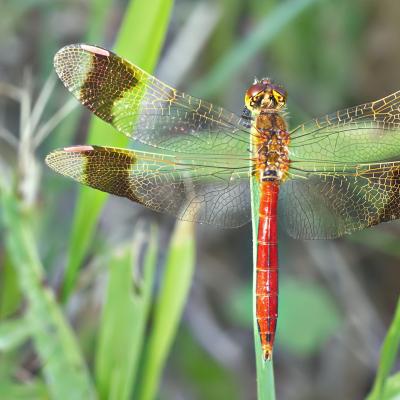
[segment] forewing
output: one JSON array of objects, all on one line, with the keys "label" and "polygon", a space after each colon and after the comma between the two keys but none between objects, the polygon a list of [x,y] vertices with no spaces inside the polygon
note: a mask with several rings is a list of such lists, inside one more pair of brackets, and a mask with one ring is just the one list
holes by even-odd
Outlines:
[{"label": "forewing", "polygon": [[206,157],[194,159],[176,155],[162,155],[116,148],[93,146],[75,146],[51,152],[46,158],[47,164],[56,171],[88,186],[116,195],[124,197],[157,211],[169,213],[183,220],[207,223],[223,227],[234,227],[242,225],[250,220],[249,175],[248,166],[245,161],[241,164],[235,159],[212,160]]},{"label": "forewing", "polygon": [[177,152],[242,155],[249,155],[249,135],[238,116],[212,104],[195,98],[178,91],[113,53],[102,48],[83,44],[65,46],[55,56],[54,63],[56,71],[63,83],[75,96],[79,101],[100,118],[114,126],[117,130],[145,144]]},{"label": "forewing", "polygon": [[336,112],[321,118],[310,121],[298,127],[291,132],[290,160],[305,162],[314,161],[336,163],[363,163],[389,161],[399,159],[400,151],[400,91],[379,100]]},{"label": "forewing", "polygon": [[334,165],[324,164],[323,169],[318,162],[309,170],[296,169],[297,163],[293,163],[292,173],[297,174],[282,185],[279,206],[279,213],[288,233],[295,238],[312,239],[321,239],[334,238],[384,222],[400,218],[400,161],[393,162],[351,165],[351,164]]}]

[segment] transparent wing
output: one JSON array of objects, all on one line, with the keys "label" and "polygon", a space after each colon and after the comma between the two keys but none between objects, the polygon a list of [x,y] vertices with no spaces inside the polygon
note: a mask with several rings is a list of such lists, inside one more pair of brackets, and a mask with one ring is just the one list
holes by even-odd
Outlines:
[{"label": "transparent wing", "polygon": [[293,163],[292,171],[296,170],[296,175],[282,185],[279,206],[279,213],[288,233],[295,238],[314,239],[321,239],[334,238],[384,222],[400,218],[400,162],[396,162],[378,163],[352,165],[338,164],[332,165],[315,163],[310,170],[296,168],[297,163]]},{"label": "transparent wing", "polygon": [[47,164],[56,171],[86,185],[115,195],[122,196],[155,210],[165,212],[184,220],[212,224],[223,227],[236,227],[244,224],[250,220],[249,171],[247,159],[239,163],[237,158],[223,158],[219,160],[205,157],[194,160],[177,154],[165,155],[108,147],[88,146],[75,146],[51,152],[46,158]]},{"label": "transparent wing", "polygon": [[280,213],[288,231],[292,236],[310,239],[317,238],[332,238],[400,217],[399,169],[400,161],[400,91],[382,99],[340,111],[308,122],[294,129],[291,134],[290,155],[290,179],[282,186],[280,206]]},{"label": "transparent wing", "polygon": [[386,97],[376,101],[339,111],[321,118],[316,119],[299,126],[291,132],[290,158],[294,161],[314,161],[336,163],[363,163],[384,161],[399,158],[400,152],[400,90]]},{"label": "transparent wing", "polygon": [[54,63],[56,71],[63,83],[79,101],[100,118],[114,126],[117,130],[132,138],[148,145],[177,152],[242,155],[249,154],[249,134],[238,116],[212,104],[185,94],[165,84],[136,66],[107,50],[98,47],[81,44],[65,46],[55,56]]}]

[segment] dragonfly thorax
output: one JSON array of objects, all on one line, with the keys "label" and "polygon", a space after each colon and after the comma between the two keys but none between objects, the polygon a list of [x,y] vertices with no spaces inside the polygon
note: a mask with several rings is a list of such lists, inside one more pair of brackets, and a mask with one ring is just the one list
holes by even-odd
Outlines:
[{"label": "dragonfly thorax", "polygon": [[290,137],[287,129],[287,125],[282,113],[276,111],[272,113],[270,109],[264,113],[262,108],[260,114],[256,116],[252,124],[251,132],[253,136],[254,150],[256,162],[256,170],[259,177],[260,181],[267,181],[276,180],[283,181],[287,178],[287,174],[289,167],[289,153],[288,146],[290,141]]}]

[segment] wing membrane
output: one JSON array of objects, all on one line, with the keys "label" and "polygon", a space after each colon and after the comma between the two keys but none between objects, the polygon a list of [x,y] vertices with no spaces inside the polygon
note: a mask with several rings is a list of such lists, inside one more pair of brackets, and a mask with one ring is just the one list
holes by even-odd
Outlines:
[{"label": "wing membrane", "polygon": [[291,178],[282,186],[280,206],[280,213],[289,234],[295,237],[308,239],[319,238],[332,238],[400,217],[400,182],[399,178],[400,164],[400,90],[382,99],[340,111],[308,122],[294,129],[291,134],[290,156],[291,162]]},{"label": "wing membrane", "polygon": [[249,202],[249,169],[246,160],[241,165],[236,158],[216,161],[206,157],[194,160],[177,155],[163,155],[108,147],[90,146],[75,146],[50,153],[46,159],[47,164],[57,172],[70,177],[77,181],[97,189],[129,199],[157,211],[161,211],[174,215],[183,220],[214,224],[223,227],[234,227],[242,225],[250,220]]},{"label": "wing membrane", "polygon": [[176,152],[224,154],[248,156],[249,150],[249,133],[245,131],[241,119],[236,115],[202,100],[197,99],[168,86],[136,66],[107,50],[97,47],[81,44],[65,46],[55,56],[54,63],[56,71],[63,83],[88,109],[126,135],[145,144]]},{"label": "wing membrane", "polygon": [[[351,165],[341,164],[329,165],[324,163],[322,168],[317,162],[312,168],[306,170],[296,169],[296,179],[289,180],[282,186],[279,207],[279,212],[288,233],[295,238],[314,239],[321,239],[334,238],[384,222],[390,221],[400,217],[400,161],[393,162]],[[293,163],[293,168],[296,168],[297,163]]]},{"label": "wing membrane", "polygon": [[[241,225],[250,220],[248,184],[249,134],[240,118],[218,107],[175,90],[129,62],[106,50],[89,45],[71,45],[60,50],[55,57],[55,69],[66,87],[91,111],[126,135],[143,143],[162,149],[165,155],[105,147],[79,146],[57,151],[47,157],[48,164],[57,171],[89,186],[130,199],[158,211],[165,211],[186,220],[204,222],[227,227]],[[290,179],[282,185],[279,212],[291,236],[306,238],[332,238],[400,217],[400,91],[382,99],[337,112],[301,125],[291,132],[290,157]]]},{"label": "wing membrane", "polygon": [[394,160],[400,156],[400,90],[386,97],[379,100],[336,112],[321,118],[310,121],[294,129],[291,134],[290,158],[294,161],[320,161],[341,163],[362,163]]}]

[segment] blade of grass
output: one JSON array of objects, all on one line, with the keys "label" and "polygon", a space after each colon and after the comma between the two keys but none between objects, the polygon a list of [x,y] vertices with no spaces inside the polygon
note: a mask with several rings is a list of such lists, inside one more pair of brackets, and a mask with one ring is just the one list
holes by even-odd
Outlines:
[{"label": "blade of grass", "polygon": [[400,374],[399,372],[387,378],[385,385],[384,394],[382,400],[399,400],[400,386]]},{"label": "blade of grass", "polygon": [[43,363],[43,371],[51,396],[58,399],[69,398],[80,398],[90,399],[95,398],[95,392],[84,361],[79,349],[75,338],[70,328],[56,302],[52,290],[45,285],[44,275],[33,233],[30,228],[28,216],[24,214],[17,198],[8,192],[0,191],[2,218],[6,233],[5,241],[7,250],[17,271],[21,290],[24,294],[28,302],[28,308],[26,315],[32,330],[32,336],[36,350]]},{"label": "blade of grass", "polygon": [[49,394],[46,387],[43,382],[38,379],[32,382],[21,384],[15,384],[12,379],[8,380],[0,380],[0,388],[1,398],[7,400],[15,399],[22,400],[39,400],[50,399]]},{"label": "blade of grass", "polygon": [[2,263],[2,267],[0,269],[0,321],[10,315],[11,315],[17,311],[21,304],[21,293],[19,287],[18,281],[18,277],[8,254],[4,254],[1,259]]},{"label": "blade of grass", "polygon": [[398,353],[400,342],[400,300],[399,298],[394,316],[382,346],[378,369],[371,393],[368,395],[367,400],[381,400],[384,398],[385,384],[394,365]]},{"label": "blade of grass", "polygon": [[[165,37],[173,2],[173,0],[138,0],[130,2],[125,15],[115,47],[117,53],[133,61],[149,72],[153,70]],[[100,213],[107,197],[105,193],[82,187],[79,192],[69,245],[68,254],[68,260],[63,290],[63,301],[67,299],[75,284],[79,268],[88,250],[97,222]],[[126,138],[116,133],[114,129],[108,126],[97,118],[93,118],[90,125],[88,139],[88,143],[101,143],[109,146],[124,147],[127,142]]]},{"label": "blade of grass", "polygon": [[273,367],[273,361],[265,362],[263,357],[256,318],[256,299],[255,295],[256,287],[257,249],[259,210],[260,193],[259,192],[259,183],[256,177],[252,177],[250,181],[251,198],[252,218],[253,262],[253,327],[255,347],[256,367],[258,400],[275,400],[275,389]]},{"label": "blade of grass", "polygon": [[29,322],[26,318],[22,317],[17,319],[11,319],[1,322],[0,327],[0,352],[5,352],[14,349],[19,346],[23,343],[28,340],[32,333],[32,330]]},{"label": "blade of grass", "polygon": [[195,262],[195,245],[193,224],[180,221],[176,225],[168,252],[161,289],[155,307],[154,314],[153,327],[146,348],[143,359],[142,379],[138,387],[139,393],[137,398],[140,400],[151,400],[155,398],[164,365],[177,330],[187,297],[191,285]]},{"label": "blade of grass", "polygon": [[[137,288],[133,287],[132,272],[141,246],[130,246],[117,253],[112,259],[109,266],[109,278],[106,301],[103,310],[96,360],[96,380],[100,398],[122,400],[131,398],[131,393],[135,381],[138,364],[144,339],[155,273],[157,246],[157,232],[153,229],[150,236],[150,242],[145,254],[143,270],[143,282],[136,282]],[[133,239],[137,239],[138,233]]]}]

